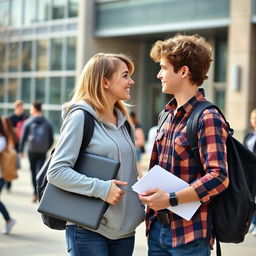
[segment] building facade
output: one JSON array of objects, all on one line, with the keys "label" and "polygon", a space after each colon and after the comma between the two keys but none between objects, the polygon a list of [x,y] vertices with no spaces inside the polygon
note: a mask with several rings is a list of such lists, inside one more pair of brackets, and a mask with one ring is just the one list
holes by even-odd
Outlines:
[{"label": "building facade", "polygon": [[38,100],[43,102],[44,113],[54,125],[55,132],[58,133],[61,121],[60,113],[61,109],[61,104],[69,99],[72,90],[74,86],[76,74],[76,60],[78,25],[78,0],[0,0],[0,115],[6,115],[13,111],[13,102],[17,99],[21,99],[25,102],[25,106],[28,111],[31,102]]},{"label": "building facade", "polygon": [[[3,30],[5,40],[0,44],[5,46],[0,48],[0,114],[6,114],[11,110],[14,97],[21,98],[27,103],[37,99],[43,100],[46,114],[54,123],[57,131],[60,123],[60,116],[61,104],[68,100],[68,96],[75,83],[75,79],[88,59],[97,52],[121,52],[129,54],[135,60],[136,70],[134,75],[135,85],[131,102],[139,116],[141,122],[146,131],[152,126],[156,124],[157,115],[168,101],[170,96],[162,95],[160,82],[155,78],[160,67],[150,59],[149,54],[152,43],[159,39],[164,39],[178,33],[199,34],[203,36],[213,45],[214,53],[214,61],[209,72],[209,79],[203,84],[207,97],[221,107],[232,126],[236,131],[236,136],[241,139],[249,125],[249,112],[256,107],[256,74],[254,70],[256,65],[255,35],[256,19],[256,0],[135,0],[37,0],[0,0],[0,12],[7,13],[8,20],[2,20],[2,28],[8,27],[7,31]],[[18,61],[12,61],[19,56]]]}]

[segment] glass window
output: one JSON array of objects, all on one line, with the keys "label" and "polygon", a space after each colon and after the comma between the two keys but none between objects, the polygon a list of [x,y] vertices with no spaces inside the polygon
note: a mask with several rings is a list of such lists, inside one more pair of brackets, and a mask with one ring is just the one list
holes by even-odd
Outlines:
[{"label": "glass window", "polygon": [[12,72],[16,72],[18,70],[18,66],[20,61],[18,57],[18,49],[19,45],[16,41],[15,43],[10,43],[9,48],[9,55],[8,53],[9,61],[9,71]]},{"label": "glass window", "polygon": [[59,77],[55,77],[50,79],[50,83],[49,102],[51,104],[61,104],[61,78]]},{"label": "glass window", "polygon": [[219,89],[215,88],[214,91],[214,101],[216,105],[220,107],[220,108],[224,113],[225,109],[225,89]]},{"label": "glass window", "polygon": [[226,80],[227,62],[227,43],[225,40],[221,39],[222,40],[217,41],[215,45],[215,64],[214,81],[217,82],[225,82]]},{"label": "glass window", "polygon": [[54,133],[60,133],[61,119],[61,112],[59,111],[49,111],[49,120],[53,126],[54,130]]},{"label": "glass window", "polygon": [[64,13],[66,0],[53,0],[52,13],[52,19],[63,19],[64,17]]},{"label": "glass window", "polygon": [[49,20],[50,10],[50,0],[41,0],[39,1],[38,2],[38,21],[41,22]]},{"label": "glass window", "polygon": [[47,52],[48,41],[46,40],[41,40],[37,41],[37,49],[36,66],[36,70],[41,71],[43,71],[47,70],[48,59]]},{"label": "glass window", "polygon": [[24,78],[23,80],[22,78],[21,94],[21,99],[26,103],[31,103],[31,79],[29,78]]},{"label": "glass window", "polygon": [[0,102],[4,102],[5,89],[4,86],[4,79],[0,79]]},{"label": "glass window", "polygon": [[[37,0],[25,0],[24,3],[24,15],[23,17],[24,21],[24,25],[29,25],[34,23],[37,22],[36,5]],[[41,2],[40,0],[39,2]]]},{"label": "glass window", "polygon": [[64,92],[64,101],[68,101],[71,100],[74,87],[75,87],[75,77],[66,77],[66,80]]},{"label": "glass window", "polygon": [[68,3],[68,17],[74,17],[78,16],[78,0],[69,0]]},{"label": "glass window", "polygon": [[0,43],[0,73],[5,71],[5,64],[4,66],[5,62],[5,48],[6,50],[5,45],[4,43]]},{"label": "glass window", "polygon": [[61,70],[62,68],[62,61],[63,43],[63,38],[58,38],[56,39],[52,39],[51,42],[51,70]]},{"label": "glass window", "polygon": [[32,69],[32,42],[30,41],[26,42],[23,42],[22,53],[23,60],[22,63],[22,70],[25,71],[31,71]]},{"label": "glass window", "polygon": [[35,100],[37,101],[41,101],[43,104],[45,101],[45,78],[38,78],[36,79],[35,90]]},{"label": "glass window", "polygon": [[21,25],[22,18],[21,20],[22,14],[22,0],[12,0],[11,3],[11,25],[15,27],[17,27]]},{"label": "glass window", "polygon": [[18,83],[17,79],[10,79],[7,84],[8,92],[7,102],[9,103],[13,103],[17,98],[17,95]]},{"label": "glass window", "polygon": [[4,1],[0,1],[0,27],[3,27],[8,26],[9,22],[9,12],[8,14],[9,8],[9,0],[2,0]]},{"label": "glass window", "polygon": [[67,63],[66,61],[67,65],[67,70],[75,70],[76,68],[76,37],[71,37],[67,38],[67,55],[66,53],[67,59]]}]

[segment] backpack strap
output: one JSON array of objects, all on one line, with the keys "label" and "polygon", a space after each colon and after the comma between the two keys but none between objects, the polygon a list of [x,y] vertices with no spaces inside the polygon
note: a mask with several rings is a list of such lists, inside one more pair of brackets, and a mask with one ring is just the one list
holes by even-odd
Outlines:
[{"label": "backpack strap", "polygon": [[80,151],[85,151],[85,150],[90,142],[91,139],[93,135],[94,129],[94,117],[87,111],[83,109],[84,117],[84,124],[83,137],[81,146]]},{"label": "backpack strap", "polygon": [[169,114],[169,112],[164,110],[161,112],[160,112],[158,120],[158,125],[157,132],[159,132],[162,126],[167,118]]},{"label": "backpack strap", "polygon": [[130,123],[126,120],[124,124],[128,132],[133,143],[135,143],[134,132],[133,134],[132,129]]}]

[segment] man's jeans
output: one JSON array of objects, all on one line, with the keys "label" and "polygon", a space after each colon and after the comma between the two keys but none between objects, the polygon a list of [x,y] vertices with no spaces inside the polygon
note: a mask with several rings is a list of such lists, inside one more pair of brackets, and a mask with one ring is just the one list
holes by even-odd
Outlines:
[{"label": "man's jeans", "polygon": [[161,224],[158,220],[154,220],[149,234],[148,245],[149,249],[148,250],[148,255],[151,256],[210,256],[210,249],[209,242],[205,239],[199,239],[184,245],[179,246],[175,248],[171,248],[172,242],[172,236],[171,229],[169,224]]},{"label": "man's jeans", "polygon": [[29,151],[28,154],[30,164],[31,174],[32,182],[34,190],[34,195],[36,195],[36,176],[40,170],[44,163],[46,159],[46,153],[34,153]]},{"label": "man's jeans", "polygon": [[88,256],[132,256],[133,251],[134,247],[134,236],[129,237],[121,239],[113,240],[107,238],[95,232],[79,227],[75,225],[66,225],[66,240],[67,244],[68,252],[70,256],[83,256],[81,255]]}]

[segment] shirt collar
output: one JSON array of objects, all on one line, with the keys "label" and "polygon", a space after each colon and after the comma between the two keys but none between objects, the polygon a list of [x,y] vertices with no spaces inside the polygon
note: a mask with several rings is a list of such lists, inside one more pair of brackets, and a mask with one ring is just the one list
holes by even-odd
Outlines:
[{"label": "shirt collar", "polygon": [[[177,110],[182,109],[186,112],[192,111],[190,110],[195,107],[199,101],[204,101],[205,99],[205,94],[204,89],[200,88],[194,96],[190,99],[183,105]],[[171,115],[172,113],[172,116],[174,112],[177,107],[177,102],[174,96],[167,104],[165,108],[165,112],[169,111]]]}]

